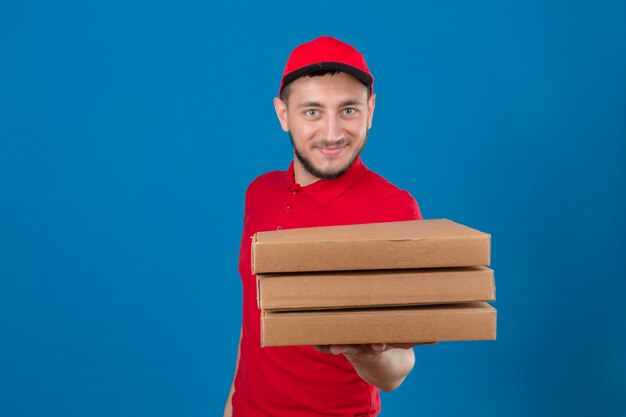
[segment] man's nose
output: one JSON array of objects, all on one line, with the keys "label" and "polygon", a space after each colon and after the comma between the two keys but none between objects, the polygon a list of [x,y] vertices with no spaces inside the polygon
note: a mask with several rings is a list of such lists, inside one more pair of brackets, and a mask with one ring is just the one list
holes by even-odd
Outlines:
[{"label": "man's nose", "polygon": [[339,140],[342,136],[341,131],[341,121],[338,117],[334,115],[330,115],[327,119],[326,124],[326,140],[330,142],[335,142]]}]

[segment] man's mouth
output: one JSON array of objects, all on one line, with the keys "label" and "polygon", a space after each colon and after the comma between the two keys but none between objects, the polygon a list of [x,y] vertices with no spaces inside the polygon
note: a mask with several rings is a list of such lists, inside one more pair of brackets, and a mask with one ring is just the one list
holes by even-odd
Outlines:
[{"label": "man's mouth", "polygon": [[349,142],[343,138],[337,141],[333,142],[322,141],[316,146],[324,156],[335,156],[342,152],[347,146]]},{"label": "man's mouth", "polygon": [[322,153],[326,156],[334,156],[339,154],[345,147],[345,144],[344,146],[336,147],[321,147],[319,148]]}]

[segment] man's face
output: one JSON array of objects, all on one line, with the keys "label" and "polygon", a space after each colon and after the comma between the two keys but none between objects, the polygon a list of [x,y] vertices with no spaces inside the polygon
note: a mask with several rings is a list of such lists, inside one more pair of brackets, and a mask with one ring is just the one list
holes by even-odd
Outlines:
[{"label": "man's face", "polygon": [[368,129],[371,125],[375,101],[374,93],[368,99],[368,88],[353,77],[345,73],[341,73],[310,77],[301,77],[290,84],[290,93],[287,103],[275,98],[276,111],[283,130],[289,133],[294,147],[296,175],[299,171],[305,176],[304,183],[311,183],[323,178],[334,178],[341,175],[350,167],[361,151],[366,141]]}]

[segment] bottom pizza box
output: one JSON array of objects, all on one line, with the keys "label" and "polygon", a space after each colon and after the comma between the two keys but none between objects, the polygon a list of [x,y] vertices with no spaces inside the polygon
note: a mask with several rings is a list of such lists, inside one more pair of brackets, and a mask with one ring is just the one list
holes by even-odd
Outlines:
[{"label": "bottom pizza box", "polygon": [[404,307],[386,307],[359,309],[310,311],[262,311],[261,324],[261,346],[325,345],[344,344],[391,343],[411,343],[445,341],[496,340],[496,309],[484,302]]}]

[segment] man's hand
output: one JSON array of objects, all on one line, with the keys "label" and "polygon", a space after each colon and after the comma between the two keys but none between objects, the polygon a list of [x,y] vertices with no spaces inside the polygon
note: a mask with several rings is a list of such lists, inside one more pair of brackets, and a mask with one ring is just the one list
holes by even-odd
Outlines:
[{"label": "man's hand", "polygon": [[406,343],[388,344],[384,343],[370,344],[336,345],[312,346],[316,350],[323,353],[336,355],[343,354],[348,360],[362,379],[384,391],[390,391],[396,389],[404,380],[413,367],[415,359],[412,347],[420,345],[434,344],[437,342],[426,342],[424,343]]},{"label": "man's hand", "polygon": [[363,355],[363,359],[372,355],[376,356],[391,349],[409,349],[419,345],[430,345],[438,343],[436,342],[425,342],[421,343],[402,343],[388,344],[384,343],[374,344],[364,344],[342,345],[317,345],[312,347],[319,352],[336,355],[341,354],[356,356]]}]

